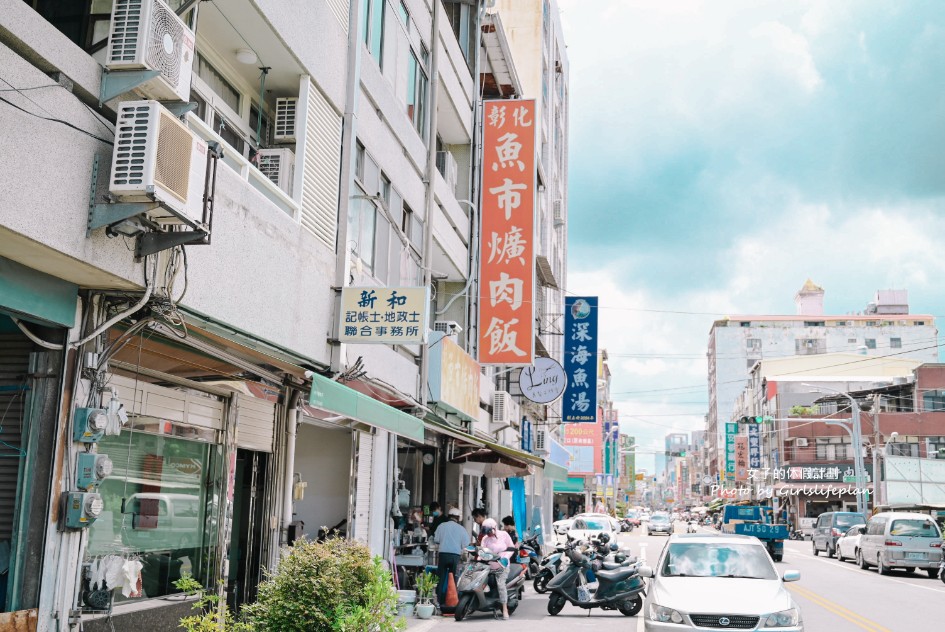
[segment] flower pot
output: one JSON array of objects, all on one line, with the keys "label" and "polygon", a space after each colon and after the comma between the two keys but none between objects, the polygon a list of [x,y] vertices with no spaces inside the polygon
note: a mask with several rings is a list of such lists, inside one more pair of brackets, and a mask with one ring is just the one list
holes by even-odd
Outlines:
[{"label": "flower pot", "polygon": [[435,606],[431,603],[421,603],[416,606],[415,613],[416,617],[422,619],[428,619],[432,617],[435,611]]}]

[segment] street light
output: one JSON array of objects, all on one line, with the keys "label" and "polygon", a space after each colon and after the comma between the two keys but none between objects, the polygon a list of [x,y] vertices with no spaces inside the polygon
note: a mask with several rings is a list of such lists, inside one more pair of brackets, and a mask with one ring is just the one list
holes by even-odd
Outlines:
[{"label": "street light", "polygon": [[831,392],[843,396],[850,401],[852,408],[852,427],[844,420],[824,420],[828,424],[841,426],[850,434],[854,450],[854,479],[857,490],[856,501],[857,512],[866,515],[866,500],[863,493],[865,486],[862,438],[859,405],[853,397],[847,393],[826,387],[803,383],[801,384],[811,388],[816,392]]}]

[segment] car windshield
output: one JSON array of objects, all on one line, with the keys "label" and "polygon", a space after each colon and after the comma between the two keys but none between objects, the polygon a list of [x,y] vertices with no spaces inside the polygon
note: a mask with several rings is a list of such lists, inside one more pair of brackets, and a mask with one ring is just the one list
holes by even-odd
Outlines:
[{"label": "car windshield", "polygon": [[779,578],[765,549],[758,545],[734,543],[717,544],[713,543],[673,543],[669,547],[663,562],[661,573],[663,577],[723,577],[773,580]]},{"label": "car windshield", "polygon": [[669,522],[669,518],[667,516],[663,515],[653,515],[651,518],[651,522]]},{"label": "car windshield", "polygon": [[909,537],[917,537],[938,538],[940,535],[937,526],[929,520],[917,519],[898,519],[893,521],[890,530],[890,536]]},{"label": "car windshield", "polygon": [[585,521],[585,529],[590,530],[604,530],[605,528],[603,521],[593,519],[589,519]]},{"label": "car windshield", "polygon": [[836,523],[838,527],[849,527],[853,525],[860,524],[865,522],[862,516],[858,514],[838,514],[836,517]]}]

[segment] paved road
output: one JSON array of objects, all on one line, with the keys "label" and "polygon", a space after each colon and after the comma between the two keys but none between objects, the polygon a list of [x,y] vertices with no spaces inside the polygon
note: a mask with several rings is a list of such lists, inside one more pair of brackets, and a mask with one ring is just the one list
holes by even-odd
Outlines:
[{"label": "paved road", "polygon": [[[912,632],[943,629],[945,617],[945,584],[922,573],[909,574],[895,570],[890,576],[880,576],[875,570],[863,571],[852,563],[812,556],[810,542],[785,542],[785,560],[777,565],[780,573],[793,568],[801,572],[801,581],[788,585],[802,611],[805,629],[809,632]],[[613,612],[585,611],[567,604],[557,617],[547,616],[547,597],[533,593],[529,585],[524,600],[509,622],[496,621],[483,613],[459,623],[449,619],[421,623],[411,620],[409,632],[443,631],[449,629],[465,632],[497,632],[502,629],[548,632],[580,632],[584,630],[600,632],[643,632],[643,613],[629,618]],[[654,563],[667,540],[666,536],[647,536],[639,529],[620,536],[621,545],[629,546],[632,552]]]}]

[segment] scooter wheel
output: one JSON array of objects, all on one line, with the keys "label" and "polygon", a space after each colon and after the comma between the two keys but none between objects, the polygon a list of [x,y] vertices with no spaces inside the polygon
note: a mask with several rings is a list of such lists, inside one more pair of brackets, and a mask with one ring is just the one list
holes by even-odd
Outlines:
[{"label": "scooter wheel", "polygon": [[547,591],[547,584],[552,579],[552,575],[548,570],[544,570],[537,574],[533,582],[533,588],[537,593],[542,594]]},{"label": "scooter wheel", "polygon": [[565,597],[559,594],[552,594],[549,599],[547,610],[550,616],[555,616],[560,613],[567,601]]},{"label": "scooter wheel", "polygon": [[466,594],[460,598],[454,612],[454,617],[455,621],[461,621],[469,615],[472,611],[472,607],[473,595]]},{"label": "scooter wheel", "polygon": [[642,608],[643,600],[639,598],[635,598],[635,599],[622,602],[618,605],[618,610],[625,616],[633,616],[639,613]]}]

